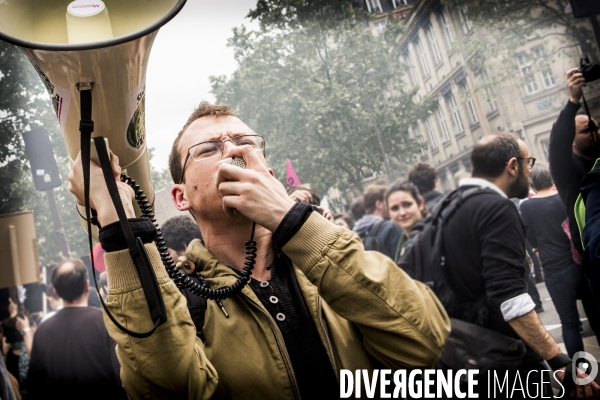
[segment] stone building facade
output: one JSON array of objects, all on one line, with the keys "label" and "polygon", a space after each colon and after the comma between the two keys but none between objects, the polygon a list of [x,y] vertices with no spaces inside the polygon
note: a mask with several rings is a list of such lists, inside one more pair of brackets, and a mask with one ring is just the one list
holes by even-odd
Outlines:
[{"label": "stone building facade", "polygon": [[[482,136],[497,131],[508,131],[516,133],[526,142],[532,155],[540,161],[548,161],[548,141],[552,125],[568,98],[568,91],[565,82],[566,71],[579,65],[581,54],[577,45],[563,54],[552,58],[545,56],[550,50],[561,45],[551,36],[545,39],[532,40],[522,47],[514,48],[514,60],[488,58],[483,69],[475,71],[469,68],[469,57],[477,57],[476,53],[466,54],[464,43],[488,33],[471,20],[467,8],[449,11],[440,0],[360,0],[353,3],[376,15],[370,27],[377,33],[385,26],[386,17],[402,18],[407,30],[399,40],[400,58],[409,69],[404,79],[406,88],[418,87],[415,102],[432,97],[437,99],[438,107],[429,117],[410,130],[410,135],[424,144],[419,159],[434,166],[438,172],[440,190],[445,191],[455,188],[453,176],[460,171],[471,172],[470,155],[472,147]],[[600,86],[593,84],[588,86],[585,93],[592,116],[600,117]],[[496,73],[512,71],[514,78],[495,83]],[[585,25],[588,20],[580,20]]]}]

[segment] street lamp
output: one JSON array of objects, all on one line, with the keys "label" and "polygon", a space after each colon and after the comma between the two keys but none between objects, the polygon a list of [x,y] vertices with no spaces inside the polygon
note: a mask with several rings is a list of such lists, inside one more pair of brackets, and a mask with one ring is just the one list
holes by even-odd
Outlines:
[{"label": "street lamp", "polygon": [[363,87],[364,79],[374,76],[377,72],[372,68],[370,68],[362,74],[358,79],[358,81],[354,79],[349,79],[346,84],[347,87],[351,87],[356,85],[358,83],[361,88],[361,91],[366,98],[368,106],[369,116],[372,125],[376,135],[380,148],[381,153],[384,161],[386,184],[389,184],[391,179],[391,170],[388,157],[385,151],[381,137],[380,131],[377,124],[376,120],[374,116],[374,111],[370,96],[365,92]]}]

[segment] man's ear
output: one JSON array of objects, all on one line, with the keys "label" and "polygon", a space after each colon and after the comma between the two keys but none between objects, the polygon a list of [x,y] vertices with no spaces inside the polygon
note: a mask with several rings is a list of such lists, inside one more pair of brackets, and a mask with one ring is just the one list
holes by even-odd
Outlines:
[{"label": "man's ear", "polygon": [[379,210],[383,209],[383,203],[384,205],[383,201],[379,200],[376,200],[375,207],[378,211]]},{"label": "man's ear", "polygon": [[519,165],[518,160],[515,156],[509,160],[507,164],[506,169],[511,176],[517,176],[519,172]]},{"label": "man's ear", "polygon": [[171,194],[172,200],[176,208],[181,211],[185,211],[190,210],[191,206],[187,199],[185,185],[183,184],[174,184],[171,189]]}]

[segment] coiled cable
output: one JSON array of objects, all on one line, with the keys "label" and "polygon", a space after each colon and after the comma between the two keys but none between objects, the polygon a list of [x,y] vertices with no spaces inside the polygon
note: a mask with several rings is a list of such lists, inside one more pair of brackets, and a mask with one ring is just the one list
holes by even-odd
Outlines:
[{"label": "coiled cable", "polygon": [[[121,173],[121,181],[127,184],[134,190],[135,198],[144,217],[149,218],[156,228],[157,234],[155,241],[158,250],[162,261],[170,277],[179,289],[186,289],[198,296],[206,299],[215,300],[220,304],[220,301],[228,298],[240,292],[250,281],[252,270],[254,269],[257,251],[256,241],[254,239],[255,223],[252,224],[251,236],[245,245],[246,253],[244,266],[237,280],[232,285],[216,289],[211,289],[203,278],[198,273],[198,277],[202,284],[200,285],[193,281],[186,274],[176,267],[174,261],[170,255],[160,228],[156,221],[152,208],[153,206],[149,201],[141,188],[135,181],[125,174]],[[222,308],[222,304],[218,305]]]}]

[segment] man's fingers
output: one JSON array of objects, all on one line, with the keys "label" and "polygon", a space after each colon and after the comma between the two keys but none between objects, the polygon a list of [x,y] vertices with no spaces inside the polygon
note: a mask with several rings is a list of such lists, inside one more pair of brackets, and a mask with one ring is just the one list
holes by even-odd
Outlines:
[{"label": "man's fingers", "polygon": [[217,185],[221,186],[221,183],[231,181],[241,181],[248,172],[241,168],[230,164],[222,164],[219,169],[217,180]]},{"label": "man's fingers", "polygon": [[110,150],[111,168],[112,168],[115,179],[120,180],[121,168],[119,164],[119,160],[118,156],[111,151]]}]

